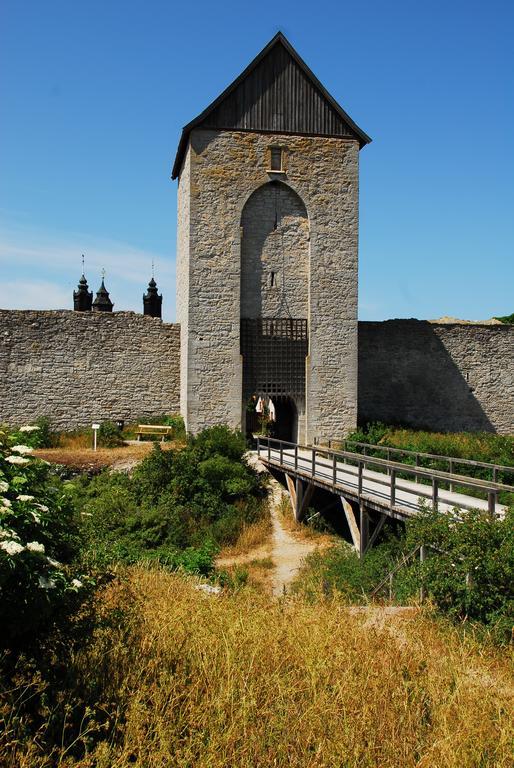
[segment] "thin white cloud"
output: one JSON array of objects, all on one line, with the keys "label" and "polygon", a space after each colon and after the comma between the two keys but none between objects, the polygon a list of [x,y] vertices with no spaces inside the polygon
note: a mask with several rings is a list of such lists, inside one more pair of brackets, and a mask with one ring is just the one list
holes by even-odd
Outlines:
[{"label": "thin white cloud", "polygon": [[164,293],[163,310],[163,320],[172,320],[174,316],[175,270],[174,258],[159,253],[134,247],[126,243],[76,233],[50,234],[25,227],[9,227],[0,229],[0,307],[11,309],[44,309],[73,308],[72,291],[76,286],[81,270],[81,253],[85,254],[85,271],[91,291],[95,292],[99,286],[101,270],[106,269],[106,284],[115,305],[115,310],[130,310],[138,312],[142,311],[142,295],[150,278],[152,261],[159,288]]},{"label": "thin white cloud", "polygon": [[55,309],[70,308],[70,299],[69,292],[59,285],[51,282],[39,280],[33,281],[0,281],[0,309]]},{"label": "thin white cloud", "polygon": [[0,231],[0,265],[10,267],[17,265],[35,267],[39,270],[59,271],[65,280],[68,273],[74,276],[81,270],[81,254],[85,253],[87,273],[100,275],[101,268],[105,268],[107,274],[140,285],[149,277],[153,260],[157,276],[164,281],[172,278],[174,271],[174,261],[172,257],[134,247],[129,244],[101,238],[95,238],[90,235],[65,233],[61,236],[51,236],[24,228],[11,228]]}]

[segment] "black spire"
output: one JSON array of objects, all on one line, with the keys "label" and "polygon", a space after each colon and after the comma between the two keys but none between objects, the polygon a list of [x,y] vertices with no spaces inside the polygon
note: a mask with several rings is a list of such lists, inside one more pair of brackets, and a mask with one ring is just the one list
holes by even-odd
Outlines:
[{"label": "black spire", "polygon": [[152,266],[152,276],[149,282],[147,292],[143,297],[144,314],[152,317],[161,318],[162,316],[162,295],[158,294],[157,284],[156,284],[153,273],[153,263]]},{"label": "black spire", "polygon": [[86,278],[84,274],[84,255],[82,255],[82,275],[78,284],[78,290],[73,292],[74,306],[74,311],[91,311],[93,293],[89,292]]},{"label": "black spire", "polygon": [[112,302],[109,297],[109,293],[105,287],[104,282],[105,274],[105,270],[102,270],[102,280],[101,285],[97,292],[95,300],[92,306],[94,311],[112,312],[114,306]]}]

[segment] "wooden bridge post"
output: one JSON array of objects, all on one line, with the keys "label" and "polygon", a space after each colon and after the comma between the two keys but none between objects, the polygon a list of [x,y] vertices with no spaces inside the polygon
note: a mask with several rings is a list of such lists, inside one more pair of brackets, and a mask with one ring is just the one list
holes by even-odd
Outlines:
[{"label": "wooden bridge post", "polygon": [[360,532],[359,551],[359,555],[362,559],[368,548],[369,538],[369,516],[367,512],[363,503],[361,502],[359,505],[360,519]]},{"label": "wooden bridge post", "polygon": [[301,513],[303,502],[304,491],[303,482],[298,476],[295,482],[296,489],[295,487],[296,494],[295,492],[295,518],[296,522],[300,522]]},{"label": "wooden bridge post", "polygon": [[286,472],[285,477],[295,521],[301,522],[305,515],[315,487],[313,483],[308,483],[305,489],[303,480],[298,477],[295,479]]},{"label": "wooden bridge post", "polygon": [[361,552],[360,533],[355,516],[352,506],[348,500],[343,496],[341,494],[340,498],[346,518],[349,528],[354,548],[360,553]]},{"label": "wooden bridge post", "polygon": [[[423,573],[421,573],[420,596],[420,603],[424,602],[426,598],[426,591],[424,583],[424,578]],[[423,569],[423,564],[426,558],[426,549],[424,545],[421,545],[419,551],[419,558],[420,562],[421,570]]]}]

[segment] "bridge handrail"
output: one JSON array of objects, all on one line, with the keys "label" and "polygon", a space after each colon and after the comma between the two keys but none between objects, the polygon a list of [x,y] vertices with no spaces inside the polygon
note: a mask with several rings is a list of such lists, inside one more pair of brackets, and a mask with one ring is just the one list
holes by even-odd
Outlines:
[{"label": "bridge handrail", "polygon": [[380,466],[401,472],[430,479],[435,478],[453,482],[458,485],[471,488],[488,491],[503,491],[514,492],[514,486],[448,472],[410,465],[347,451],[326,448],[322,446],[302,445],[265,436],[258,436],[258,444],[262,441],[295,448],[329,456],[337,456],[368,465]]},{"label": "bridge handrail", "polygon": [[382,588],[387,584],[391,584],[392,577],[412,559],[420,550],[422,545],[417,545],[411,552],[402,555],[401,559],[397,563],[393,569],[384,577],[372,591],[370,594],[371,598],[375,597]]},{"label": "bridge handrail", "polygon": [[[298,468],[298,451],[303,450],[311,453],[311,477],[316,478],[316,457],[322,454],[332,459],[332,486],[335,490],[337,483],[337,470],[338,458],[357,462],[358,486],[358,498],[363,498],[363,472],[369,465],[383,467],[388,471],[389,479],[382,481],[375,477],[374,481],[390,487],[389,509],[397,508],[396,490],[411,490],[397,484],[397,474],[401,473],[414,475],[416,480],[420,476],[431,480],[431,493],[426,493],[417,488],[417,496],[431,499],[433,509],[437,511],[440,498],[439,482],[444,481],[450,483],[450,492],[454,484],[487,493],[489,515],[495,515],[497,496],[500,491],[514,492],[514,486],[458,475],[437,470],[433,470],[346,451],[337,451],[323,447],[307,446],[260,435],[257,440],[257,448],[259,456],[261,455],[261,443],[267,443],[268,460],[271,464],[271,454],[272,444],[276,445],[280,455],[279,465],[283,467],[289,464],[283,460],[284,446],[288,450],[292,449],[294,453],[294,469],[301,474],[309,474]],[[453,506],[468,509],[475,508],[467,502],[461,501]],[[453,503],[447,500],[448,505]]]},{"label": "bridge handrail", "polygon": [[[396,563],[395,567],[391,570],[387,574],[370,593],[370,598],[373,599],[388,583],[389,587],[389,597],[392,598],[392,590],[393,578],[399,570],[401,570],[419,551],[420,557],[420,565],[426,560],[426,550],[430,549],[439,554],[450,554],[447,550],[443,550],[431,544],[420,544],[408,553],[402,555],[401,559]],[[420,592],[420,602],[423,602],[426,592],[424,584],[422,582]],[[452,557],[462,562],[464,558],[454,553],[453,552]],[[466,573],[466,585],[470,584],[470,573]]]},{"label": "bridge handrail", "polygon": [[316,437],[313,445],[321,447],[320,440],[327,440],[328,446],[331,450],[333,442],[343,444],[345,451],[347,444],[358,446],[363,448],[385,452],[389,455],[393,453],[409,456],[413,456],[417,459],[424,458],[448,462],[450,467],[450,473],[454,464],[458,464],[493,470],[493,483],[498,472],[501,472],[514,475],[514,466],[509,466],[498,464],[438,454],[433,454],[376,444],[371,444],[347,439],[335,440],[331,438],[322,438]]}]

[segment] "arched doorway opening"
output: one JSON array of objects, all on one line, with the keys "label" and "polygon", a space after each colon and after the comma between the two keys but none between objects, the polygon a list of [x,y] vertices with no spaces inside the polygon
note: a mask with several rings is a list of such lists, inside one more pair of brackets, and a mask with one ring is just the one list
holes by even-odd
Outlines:
[{"label": "arched doorway opening", "polygon": [[288,396],[278,396],[273,399],[275,407],[275,420],[272,424],[271,431],[271,437],[288,442],[298,442],[298,411],[294,400]]},{"label": "arched doorway opening", "polygon": [[240,350],[242,357],[242,423],[250,434],[262,429],[261,419],[252,411],[253,397],[272,398],[276,411],[276,421],[265,425],[271,436],[294,443],[305,434],[306,359],[308,352],[309,250],[309,221],[306,207],[297,193],[285,183],[273,181],[258,187],[246,202],[241,215]]}]

